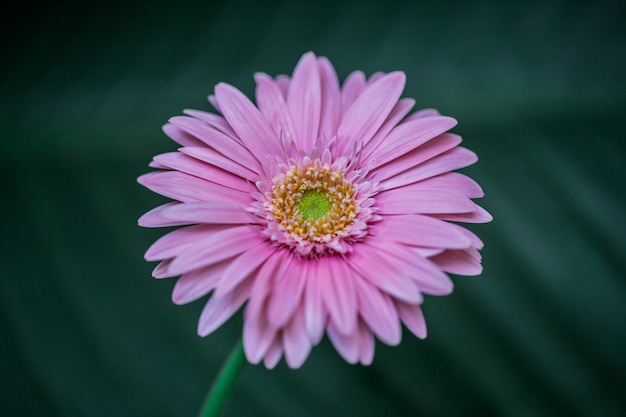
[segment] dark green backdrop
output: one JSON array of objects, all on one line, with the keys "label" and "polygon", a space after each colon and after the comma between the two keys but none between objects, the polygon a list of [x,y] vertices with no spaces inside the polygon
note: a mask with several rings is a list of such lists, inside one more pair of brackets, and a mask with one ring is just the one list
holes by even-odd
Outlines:
[{"label": "dark green backdrop", "polygon": [[539,1],[512,3],[356,1],[239,3],[235,2],[42,5],[33,4],[3,11],[3,58],[0,67],[1,125],[0,372],[0,416],[194,416],[219,366],[241,333],[240,315],[208,338],[197,337],[195,329],[202,302],[176,307],[169,299],[174,280],[153,280],[142,253],[163,231],[137,228],[136,218],[164,200],[135,183],[154,154],[176,149],[159,128],[185,108],[211,109],[205,98],[220,80],[235,84],[250,96],[253,92],[252,72],[289,73],[302,53],[312,50],[331,59],[342,79],[351,71],[404,70],[408,77],[405,96],[417,98],[417,107],[433,107],[460,120],[455,130],[480,157],[479,164],[464,170],[483,185],[487,196],[481,202],[496,218],[491,224],[472,227],[485,241],[483,276],[455,278],[456,292],[445,298],[427,297],[424,307],[430,336],[422,342],[407,333],[400,347],[379,345],[371,367],[346,365],[325,339],[300,370],[291,371],[282,362],[275,371],[250,365],[241,378],[227,414],[233,416],[618,416],[626,414],[626,132],[623,121],[626,108],[626,12],[619,2],[558,3]]}]

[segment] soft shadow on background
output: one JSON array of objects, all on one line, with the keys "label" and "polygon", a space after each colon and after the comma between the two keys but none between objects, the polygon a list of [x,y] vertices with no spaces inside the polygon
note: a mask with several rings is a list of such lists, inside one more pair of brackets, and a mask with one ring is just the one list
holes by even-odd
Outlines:
[{"label": "soft shadow on background", "polygon": [[2,220],[0,263],[0,416],[193,416],[218,369],[242,330],[240,315],[206,339],[196,336],[196,324],[203,301],[176,307],[169,299],[174,280],[154,280],[142,253],[164,231],[137,228],[137,217],[166,200],[140,187],[135,181],[154,155],[176,149],[159,127],[185,108],[212,110],[206,99],[216,82],[227,81],[253,96],[253,72],[290,73],[299,57],[309,49],[332,60],[342,80],[355,68],[366,72],[404,70],[408,77],[405,96],[416,98],[417,108],[434,107],[460,121],[454,130],[481,159],[465,171],[483,185],[487,196],[481,202],[494,216],[492,224],[471,226],[485,241],[483,276],[455,278],[456,292],[445,298],[427,297],[424,306],[430,336],[422,342],[408,333],[397,348],[378,344],[374,363],[368,367],[347,365],[325,339],[299,371],[290,370],[282,363],[273,371],[250,365],[243,374],[227,413],[231,416],[618,416],[626,414],[626,130],[623,123],[626,109],[626,11],[619,2],[562,3],[535,1],[503,4],[484,2],[354,2],[234,2],[46,5],[3,16],[4,61],[0,67]]}]

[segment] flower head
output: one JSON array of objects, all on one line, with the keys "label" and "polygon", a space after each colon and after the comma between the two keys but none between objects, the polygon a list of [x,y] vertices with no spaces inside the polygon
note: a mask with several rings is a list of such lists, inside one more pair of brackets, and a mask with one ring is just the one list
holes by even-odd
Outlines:
[{"label": "flower head", "polygon": [[186,116],[172,117],[163,131],[181,146],[178,151],[156,156],[151,166],[160,170],[140,177],[139,182],[151,190],[175,200],[147,212],[138,222],[145,227],[182,226],[157,240],[144,255],[148,261],[161,261],[152,274],[158,278],[180,276],[173,291],[173,302],[183,304],[211,294],[199,320],[198,333],[203,336],[210,334],[245,304],[243,338],[246,358],[273,368],[283,355],[289,367],[298,368],[325,334],[347,362],[369,364],[373,359],[375,338],[393,346],[401,341],[402,323],[420,339],[427,335],[421,308],[423,294],[444,295],[452,291],[453,284],[445,272],[472,276],[482,272],[479,250],[484,245],[476,235],[452,222],[488,222],[492,217],[470,199],[484,196],[480,187],[467,176],[452,171],[471,165],[478,159],[473,152],[459,146],[462,138],[447,131],[456,125],[456,120],[429,109],[409,114],[415,101],[400,97],[406,80],[403,72],[378,73],[367,79],[362,72],[353,72],[341,86],[328,59],[308,53],[301,58],[291,77],[256,74],[256,105],[231,85],[219,83],[209,100],[221,115],[187,109]]}]

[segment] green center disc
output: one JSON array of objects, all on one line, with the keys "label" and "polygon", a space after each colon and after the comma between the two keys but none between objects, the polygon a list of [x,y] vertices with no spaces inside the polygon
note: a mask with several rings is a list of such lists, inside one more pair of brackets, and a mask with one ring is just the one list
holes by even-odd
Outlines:
[{"label": "green center disc", "polygon": [[303,217],[310,219],[317,220],[327,214],[332,209],[332,204],[325,193],[317,191],[305,191],[297,204],[297,208]]}]

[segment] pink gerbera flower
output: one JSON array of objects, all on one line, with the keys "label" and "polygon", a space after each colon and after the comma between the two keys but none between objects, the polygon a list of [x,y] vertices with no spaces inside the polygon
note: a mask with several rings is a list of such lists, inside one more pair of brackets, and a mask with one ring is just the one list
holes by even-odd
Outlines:
[{"label": "pink gerbera flower", "polygon": [[458,122],[431,109],[409,114],[415,100],[400,98],[406,81],[404,72],[376,73],[367,80],[362,72],[353,72],[341,86],[328,59],[308,53],[301,58],[291,77],[256,74],[256,106],[234,87],[220,82],[209,100],[222,116],[195,110],[185,110],[186,116],[173,117],[164,127],[165,133],[182,146],[178,151],[156,156],[151,166],[161,170],[141,176],[138,181],[151,190],[174,200],[145,214],[138,222],[144,227],[184,226],[163,236],[148,249],[145,259],[160,262],[152,274],[158,278],[180,276],[173,291],[173,301],[182,305],[212,293],[199,319],[198,332],[203,336],[210,334],[245,304],[243,340],[247,360],[273,368],[283,355],[289,367],[298,368],[325,333],[346,362],[368,364],[372,362],[376,338],[391,346],[401,342],[401,322],[420,339],[427,335],[422,310],[423,294],[446,295],[454,286],[445,272],[464,275],[480,274],[482,241],[471,232],[451,222],[488,222],[492,217],[470,199],[484,196],[480,187],[468,177],[451,171],[473,164],[478,157],[460,145],[460,136],[446,132]]}]

